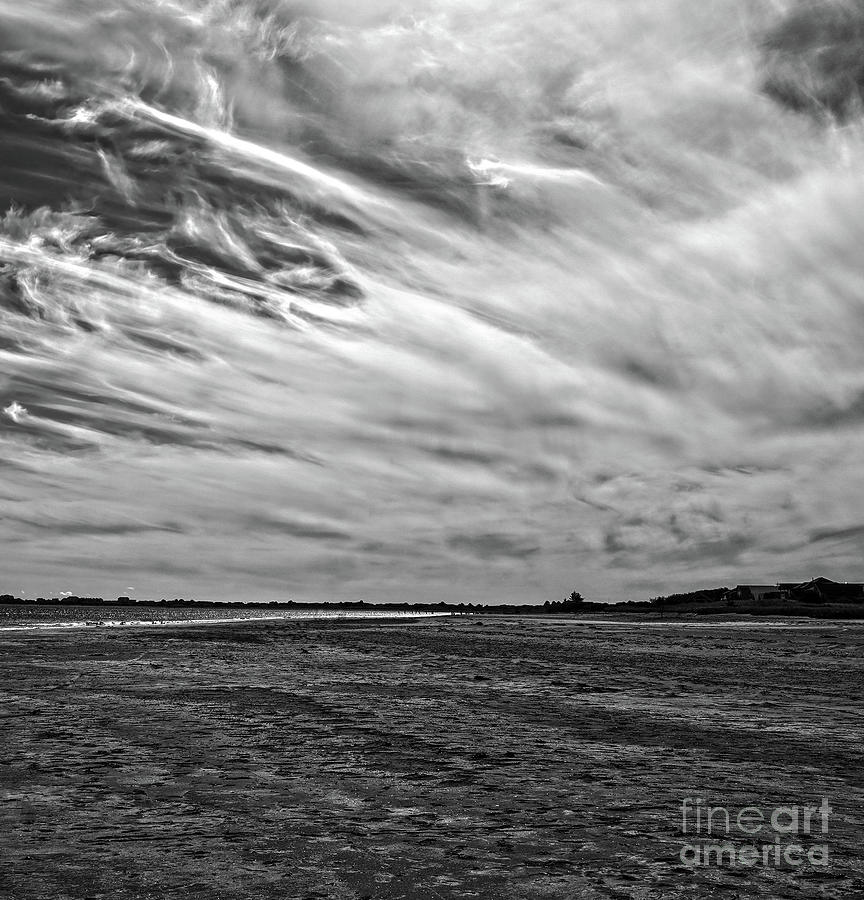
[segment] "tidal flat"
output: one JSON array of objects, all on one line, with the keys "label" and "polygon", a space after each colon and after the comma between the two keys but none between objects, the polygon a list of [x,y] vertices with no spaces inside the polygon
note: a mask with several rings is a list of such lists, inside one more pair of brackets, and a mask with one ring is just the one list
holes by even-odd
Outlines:
[{"label": "tidal flat", "polygon": [[[864,623],[641,623],[468,616],[436,619],[255,621],[176,627],[21,631],[0,633],[0,727],[3,737],[0,896],[17,900],[124,898],[280,898],[567,898],[849,898],[864,895]],[[828,846],[829,865],[684,865],[680,851],[695,836],[682,834],[681,805],[684,797],[735,810],[831,803],[829,831],[794,836],[796,844]],[[775,840],[732,835],[733,845]]]}]

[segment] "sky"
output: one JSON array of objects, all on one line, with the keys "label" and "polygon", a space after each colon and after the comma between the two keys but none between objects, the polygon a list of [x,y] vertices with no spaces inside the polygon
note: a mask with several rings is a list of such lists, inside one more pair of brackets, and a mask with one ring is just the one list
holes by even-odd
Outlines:
[{"label": "sky", "polygon": [[861,443],[864,416],[861,128],[784,109],[760,88],[759,37],[784,4],[717,0],[698,8],[684,2],[578,3],[471,3],[364,3],[349,16],[322,2],[253,18],[227,3],[116,4],[113,14],[41,0],[26,10],[0,2],[0,65],[7,77],[0,197],[7,212],[0,239],[0,592],[245,600],[544,602],[577,590],[591,600],[639,599],[698,587],[810,579],[864,580]]}]

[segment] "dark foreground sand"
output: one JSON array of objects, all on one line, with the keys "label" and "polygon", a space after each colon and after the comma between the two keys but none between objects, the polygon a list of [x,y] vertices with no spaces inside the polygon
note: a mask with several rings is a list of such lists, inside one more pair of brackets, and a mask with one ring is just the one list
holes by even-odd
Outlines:
[{"label": "dark foreground sand", "polygon": [[[0,895],[18,900],[57,898],[495,898],[864,897],[862,721],[864,625],[848,623],[803,628],[606,625],[557,620],[454,619],[411,622],[278,622],[0,635],[0,731],[3,743]],[[831,803],[829,868],[687,868],[681,864],[680,802],[687,795],[731,807]]]}]

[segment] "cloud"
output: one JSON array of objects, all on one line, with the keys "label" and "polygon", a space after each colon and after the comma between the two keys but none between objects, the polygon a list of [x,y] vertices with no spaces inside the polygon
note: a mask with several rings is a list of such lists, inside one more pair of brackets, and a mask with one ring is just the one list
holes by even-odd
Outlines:
[{"label": "cloud", "polygon": [[[617,567],[628,568],[700,562],[706,565],[732,564],[743,551],[756,545],[753,537],[738,525],[727,522],[725,513],[716,501],[703,498],[691,499],[692,491],[670,494],[665,503],[666,511],[649,504],[651,495],[660,485],[643,484],[637,489],[642,496],[640,505],[645,504],[645,510],[642,514],[616,518],[612,525],[605,530],[602,537],[603,549],[612,557],[611,564]],[[633,505],[632,492],[631,499],[624,503]]]},{"label": "cloud", "polygon": [[[285,192],[257,198],[249,182],[232,180],[250,143],[234,145],[218,179],[203,178],[208,152],[194,152],[191,168],[160,160],[120,159],[141,132],[132,117],[114,142],[108,116],[91,123],[133,177],[147,169],[143,196],[160,218],[175,218],[171,259],[153,236],[129,241],[138,262],[115,258],[118,236],[96,217],[54,210],[0,221],[0,393],[0,467],[11,473],[0,541],[17,541],[7,575],[38,590],[45,572],[88,593],[116,592],[117,572],[145,587],[168,575],[175,593],[280,597],[287,582],[311,599],[343,579],[366,596],[476,597],[482,589],[513,600],[559,595],[576,577],[585,596],[611,597],[635,583],[654,593],[703,571],[719,578],[742,566],[770,581],[822,561],[837,577],[864,578],[857,540],[864,466],[855,451],[864,425],[860,348],[864,181],[856,136],[798,124],[752,90],[743,27],[726,28],[694,3],[639,4],[640,66],[634,67],[631,19],[607,12],[607,5],[508,0],[492,25],[460,3],[430,21],[341,25],[335,42],[324,19],[313,35],[344,61],[358,105],[337,122],[345,97],[312,117],[352,159],[351,180],[373,199],[374,212],[345,220],[297,210]],[[255,228],[280,265],[318,245],[325,259],[348,259],[365,296],[355,307],[273,286],[286,273],[242,261]],[[476,122],[512,182],[499,190],[466,183],[465,151],[428,162],[430,122],[447,123],[440,140],[469,140]],[[280,154],[298,132],[276,59],[272,79],[232,104],[245,135],[268,149],[268,137],[248,125],[254,104],[261,129],[278,109]],[[55,56],[89,65],[88,44],[59,37],[96,34],[59,0],[46,0],[34,15],[56,39]],[[166,35],[168,52],[146,37],[133,56],[158,73],[181,38],[163,23],[135,34]],[[56,178],[7,171],[8,190],[58,195]],[[15,42],[32,48],[40,30],[27,16],[7,15]],[[457,39],[460,26],[484,38],[481,66]],[[588,168],[609,187],[601,191],[553,172]],[[394,93],[390,57],[421,68]],[[96,147],[72,122],[64,149]],[[204,17],[190,46],[225,33]],[[405,151],[410,200],[392,178]],[[143,206],[119,211],[113,229],[142,214]],[[104,189],[102,170],[91,172],[81,189]],[[274,59],[237,43],[241,59]],[[207,201],[174,203],[175,187]],[[185,147],[180,121],[165,146]],[[163,96],[163,113],[178,113],[170,89]],[[227,284],[224,294],[206,294],[216,276]],[[414,188],[425,176],[434,202]],[[109,45],[99,37],[96,72]],[[197,256],[186,268],[177,253]]]},{"label": "cloud", "polygon": [[835,529],[818,529],[811,532],[808,539],[810,543],[816,543],[832,541],[841,542],[855,541],[859,544],[864,537],[864,523],[843,528]]},{"label": "cloud", "polygon": [[153,523],[129,521],[117,522],[102,522],[64,521],[48,518],[41,520],[7,515],[6,519],[36,530],[66,537],[83,536],[123,536],[138,535],[153,532],[184,533],[184,528],[176,522]]},{"label": "cloud", "polygon": [[655,560],[660,563],[694,563],[702,567],[722,565],[727,566],[735,565],[745,551],[753,548],[754,544],[752,536],[741,533],[732,532],[724,536],[713,539],[699,540],[676,549],[660,553]]},{"label": "cloud", "polygon": [[481,560],[492,560],[507,559],[524,560],[540,552],[539,545],[521,538],[499,533],[488,533],[472,534],[458,533],[447,538],[447,545],[458,551],[464,552]]},{"label": "cloud", "polygon": [[13,422],[17,424],[22,422],[28,414],[28,410],[14,400],[9,405],[2,410],[3,414]]},{"label": "cloud", "polygon": [[324,523],[319,523],[265,514],[254,514],[246,517],[244,526],[251,532],[263,532],[280,534],[301,539],[306,539],[316,541],[346,541],[351,539],[351,534],[343,530]]}]

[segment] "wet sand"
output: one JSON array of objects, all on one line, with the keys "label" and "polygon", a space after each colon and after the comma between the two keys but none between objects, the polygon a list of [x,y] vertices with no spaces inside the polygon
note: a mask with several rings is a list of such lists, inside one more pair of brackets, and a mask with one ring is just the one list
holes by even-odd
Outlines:
[{"label": "wet sand", "polygon": [[[3,738],[0,896],[21,900],[52,898],[501,898],[864,897],[864,726],[864,626],[860,623],[699,627],[578,622],[561,619],[453,618],[432,620],[251,622],[180,628],[138,628],[4,633],[0,638],[0,727]],[[829,868],[686,868],[679,859],[681,798],[697,796],[733,808],[831,802]]]}]

